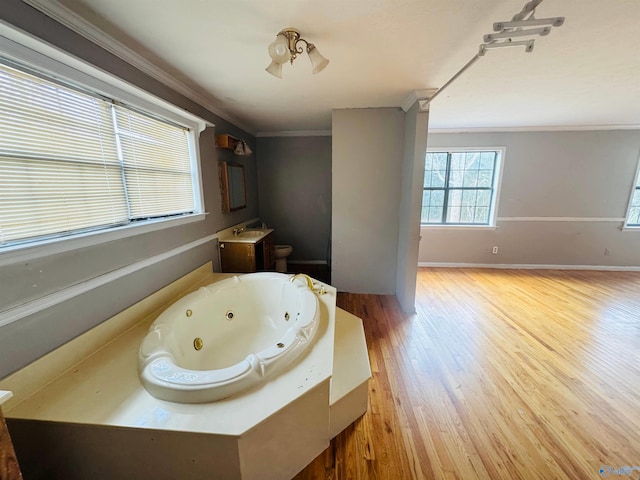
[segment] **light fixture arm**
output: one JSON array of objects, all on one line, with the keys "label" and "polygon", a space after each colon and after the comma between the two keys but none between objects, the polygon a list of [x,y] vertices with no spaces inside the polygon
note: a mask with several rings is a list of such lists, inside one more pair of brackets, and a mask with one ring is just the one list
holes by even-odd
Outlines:
[{"label": "light fixture arm", "polygon": [[297,57],[298,54],[304,53],[305,49],[302,47],[298,47],[298,43],[304,42],[308,49],[309,43],[305,39],[301,38],[299,31],[295,29],[291,28],[287,28],[280,31],[277,35],[281,35],[285,37],[287,41],[287,45],[290,53],[290,63],[293,64],[293,62]]},{"label": "light fixture arm", "polygon": [[[314,74],[318,73],[325,68],[329,61],[319,53],[315,45],[302,38],[300,33],[297,29],[291,28],[282,29],[276,36],[276,40],[269,46],[269,54],[272,60],[271,64],[265,70],[278,78],[282,78],[282,65],[288,61],[291,65],[299,54],[306,52],[310,59],[313,69]],[[299,44],[303,42],[304,46]]]}]

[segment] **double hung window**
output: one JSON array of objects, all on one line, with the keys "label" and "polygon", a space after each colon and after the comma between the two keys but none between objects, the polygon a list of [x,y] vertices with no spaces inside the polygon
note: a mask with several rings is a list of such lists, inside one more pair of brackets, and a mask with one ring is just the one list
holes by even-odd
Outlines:
[{"label": "double hung window", "polygon": [[461,151],[453,150],[444,150],[430,151],[426,153],[421,224],[426,225],[494,225],[499,175],[503,153],[501,149],[489,150],[478,150]]}]

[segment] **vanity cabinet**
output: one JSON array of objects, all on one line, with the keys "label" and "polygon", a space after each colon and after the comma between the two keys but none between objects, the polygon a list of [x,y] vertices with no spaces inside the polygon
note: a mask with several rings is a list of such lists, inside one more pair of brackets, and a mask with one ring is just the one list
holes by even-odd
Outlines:
[{"label": "vanity cabinet", "polygon": [[258,242],[254,243],[250,243],[227,241],[220,241],[220,251],[221,271],[224,273],[249,273],[266,270],[274,270],[275,266],[275,258],[274,251],[275,247],[272,233],[271,232]]}]

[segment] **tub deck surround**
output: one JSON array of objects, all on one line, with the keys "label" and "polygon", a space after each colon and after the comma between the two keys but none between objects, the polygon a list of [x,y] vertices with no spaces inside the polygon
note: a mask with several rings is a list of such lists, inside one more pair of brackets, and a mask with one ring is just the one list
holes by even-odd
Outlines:
[{"label": "tub deck surround", "polygon": [[[137,373],[138,349],[157,313],[149,316],[99,349],[92,355],[17,404],[6,410],[9,418],[18,419],[156,429],[228,435],[240,435],[264,421],[304,394],[330,380],[333,368],[333,347],[336,289],[325,285],[327,294],[319,296],[320,321],[316,338],[309,350],[302,355],[299,361],[285,369],[286,375],[280,375],[253,389],[213,403],[195,404],[179,404],[157,399],[148,393],[141,384]],[[202,279],[194,288],[231,276],[212,273],[208,278]],[[17,372],[0,384],[11,384],[11,379],[21,372]],[[73,343],[83,341],[79,336]]]},{"label": "tub deck surround", "polygon": [[285,480],[293,477],[328,447],[330,438],[363,414],[367,407],[367,384],[370,373],[367,351],[361,320],[335,306],[336,289],[324,284],[325,294],[317,296],[320,320],[314,340],[295,362],[261,385],[223,400],[200,404],[178,404],[150,396],[140,382],[137,366],[139,348],[151,325],[165,309],[186,295],[215,281],[232,278],[236,275],[211,273],[211,263],[194,271],[30,365],[0,381],[0,389],[13,390],[14,397],[4,404],[16,451],[25,476],[34,480],[56,477],[70,480],[132,478],[155,480],[179,478],[205,479],[216,478],[247,480]]}]

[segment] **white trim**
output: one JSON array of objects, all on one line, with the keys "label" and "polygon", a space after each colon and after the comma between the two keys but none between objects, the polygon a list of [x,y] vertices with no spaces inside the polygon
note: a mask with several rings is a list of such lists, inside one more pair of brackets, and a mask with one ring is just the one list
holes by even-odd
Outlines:
[{"label": "white trim", "polygon": [[625,219],[621,217],[498,217],[497,222],[623,222]]},{"label": "white trim", "polygon": [[566,131],[597,131],[620,130],[640,130],[640,124],[622,124],[620,125],[559,125],[537,126],[507,127],[509,126],[498,127],[471,127],[449,128],[428,128],[428,134],[434,134],[472,133],[501,133],[518,132],[543,132]]},{"label": "white trim", "polygon": [[18,306],[0,312],[0,327],[4,326],[66,301],[124,277],[145,268],[217,239],[217,235],[213,234],[202,238],[168,251],[148,258],[126,266],[56,292]]},{"label": "white trim", "polygon": [[[410,92],[403,102],[401,106],[402,109],[405,113],[409,111],[415,102],[421,100],[426,100],[432,97],[436,93],[438,89],[418,89]],[[428,104],[424,107],[421,104],[420,109],[425,108],[424,111],[428,110]]]},{"label": "white trim", "polygon": [[211,98],[196,91],[167,73],[103,31],[60,3],[56,0],[23,0],[23,1],[71,30],[75,32],[155,79],[207,109],[218,116],[230,122],[240,128],[250,133],[255,132],[231,115],[218,107]]},{"label": "white trim", "polygon": [[323,136],[332,136],[332,130],[313,130],[311,131],[260,131],[256,133],[256,137],[300,137]]},{"label": "white trim", "polygon": [[207,213],[187,215],[176,218],[150,220],[144,223],[127,225],[71,235],[58,237],[43,241],[29,244],[21,244],[9,247],[0,253],[0,266],[30,261],[39,258],[97,245],[160,230],[166,229],[204,220]]},{"label": "white trim", "polygon": [[522,269],[545,270],[582,270],[605,271],[625,271],[640,272],[640,266],[617,266],[595,265],[565,265],[543,264],[492,264],[470,263],[457,263],[435,262],[419,262],[417,267],[448,268],[479,268],[502,269]]},{"label": "white trim", "polygon": [[424,231],[435,230],[496,230],[500,227],[496,225],[485,225],[463,224],[421,224],[420,226]]},{"label": "white trim", "polygon": [[310,265],[328,265],[328,262],[324,260],[288,260],[287,263],[289,264]]}]

